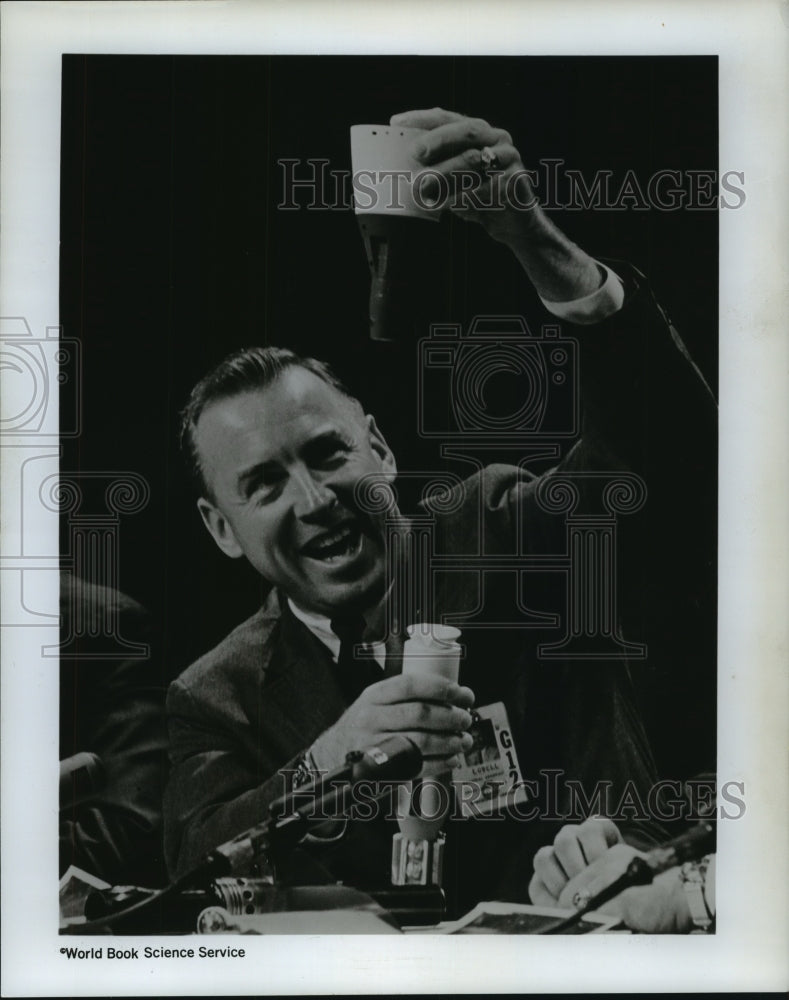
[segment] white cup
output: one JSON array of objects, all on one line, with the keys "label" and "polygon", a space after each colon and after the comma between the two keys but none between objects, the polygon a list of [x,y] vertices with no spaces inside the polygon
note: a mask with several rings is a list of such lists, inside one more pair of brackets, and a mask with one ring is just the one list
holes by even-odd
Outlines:
[{"label": "white cup", "polygon": [[425,174],[425,167],[413,156],[414,140],[426,130],[392,125],[353,125],[350,130],[355,214],[395,215],[439,221],[441,206],[422,194],[421,176]]}]

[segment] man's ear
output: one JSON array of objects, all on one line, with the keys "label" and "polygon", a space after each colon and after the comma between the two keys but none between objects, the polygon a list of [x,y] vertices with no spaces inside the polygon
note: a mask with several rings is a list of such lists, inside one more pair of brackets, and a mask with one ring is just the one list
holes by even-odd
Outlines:
[{"label": "man's ear", "polygon": [[366,418],[370,445],[374,453],[378,458],[381,463],[382,470],[390,478],[394,478],[397,472],[396,460],[383,435],[378,428],[373,415],[367,415]]},{"label": "man's ear", "polygon": [[244,554],[227,519],[215,505],[205,498],[200,498],[197,502],[197,506],[205,526],[222,552],[232,558],[239,558]]}]

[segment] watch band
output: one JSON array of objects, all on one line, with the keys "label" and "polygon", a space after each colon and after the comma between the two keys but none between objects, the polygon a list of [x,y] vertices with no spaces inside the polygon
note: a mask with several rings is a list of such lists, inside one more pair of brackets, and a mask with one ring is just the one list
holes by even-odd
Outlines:
[{"label": "watch band", "polygon": [[320,776],[310,750],[309,749],[300,755],[296,763],[292,778],[291,787],[296,789],[312,783]]},{"label": "watch band", "polygon": [[713,916],[708,909],[704,893],[705,878],[710,857],[706,857],[699,861],[686,862],[680,869],[680,876],[694,927],[707,932],[713,923]]},{"label": "watch band", "polygon": [[[315,762],[310,749],[301,754],[296,763],[292,778],[291,787],[293,791],[313,783],[325,772],[320,772]],[[326,844],[336,842],[344,836],[348,825],[347,818],[342,818],[333,823],[325,823],[323,835],[308,831],[303,838],[306,843]]]}]

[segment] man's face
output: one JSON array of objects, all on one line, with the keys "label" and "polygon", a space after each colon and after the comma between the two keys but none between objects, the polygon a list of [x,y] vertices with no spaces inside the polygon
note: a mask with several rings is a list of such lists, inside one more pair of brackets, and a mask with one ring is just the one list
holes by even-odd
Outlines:
[{"label": "man's face", "polygon": [[360,407],[311,372],[293,366],[270,385],[210,404],[202,413],[196,427],[196,442],[205,476],[214,497],[197,502],[205,523],[221,550],[233,557],[245,556],[264,578],[281,589],[300,607],[330,616],[342,610],[368,607],[382,596],[385,572],[384,523],[357,509],[353,491],[360,478],[371,473],[394,475],[395,460],[371,417],[364,415]]}]

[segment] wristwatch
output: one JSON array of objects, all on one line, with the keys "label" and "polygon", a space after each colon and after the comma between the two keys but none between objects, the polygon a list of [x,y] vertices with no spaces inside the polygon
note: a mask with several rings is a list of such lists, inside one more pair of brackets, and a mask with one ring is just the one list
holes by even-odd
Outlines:
[{"label": "wristwatch", "polygon": [[[310,749],[302,753],[296,762],[291,785],[293,791],[312,784],[327,772],[322,772],[318,769]],[[345,835],[348,824],[347,818],[340,818],[335,821],[327,821],[323,826],[323,834],[307,832],[304,837],[304,841],[308,843],[324,844],[333,843],[341,839]]]},{"label": "wristwatch", "polygon": [[709,855],[700,861],[693,861],[684,863],[680,870],[680,876],[694,927],[707,932],[713,923],[714,918],[708,908],[704,894],[704,889],[707,869],[709,864]]},{"label": "wristwatch", "polygon": [[295,764],[295,768],[293,773],[291,786],[294,790],[313,783],[321,776],[312,756],[311,751],[308,749],[300,755]]}]

